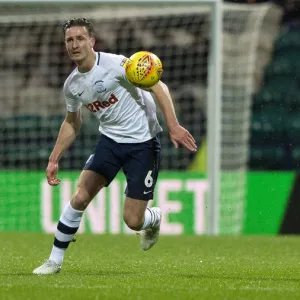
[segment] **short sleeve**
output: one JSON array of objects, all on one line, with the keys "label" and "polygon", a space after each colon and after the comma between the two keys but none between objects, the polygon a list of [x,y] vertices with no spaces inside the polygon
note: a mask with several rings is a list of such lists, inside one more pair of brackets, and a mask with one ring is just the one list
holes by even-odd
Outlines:
[{"label": "short sleeve", "polygon": [[76,112],[81,108],[82,104],[82,103],[76,100],[72,99],[69,98],[65,96],[66,105],[67,109],[67,111],[72,112]]},{"label": "short sleeve", "polygon": [[70,91],[68,87],[67,80],[64,85],[63,92],[66,104],[67,111],[72,112],[76,112],[81,108],[82,104],[79,100],[75,99],[71,92]]}]

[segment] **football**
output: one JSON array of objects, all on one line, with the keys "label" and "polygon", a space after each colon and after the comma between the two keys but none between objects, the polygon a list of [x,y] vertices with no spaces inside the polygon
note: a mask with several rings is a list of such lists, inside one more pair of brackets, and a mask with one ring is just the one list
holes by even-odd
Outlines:
[{"label": "football", "polygon": [[141,51],[134,54],[130,57],[126,66],[126,76],[129,81],[134,85],[141,88],[149,88],[156,84],[161,78],[163,71],[162,63],[158,57],[154,54],[150,52],[145,51]]}]

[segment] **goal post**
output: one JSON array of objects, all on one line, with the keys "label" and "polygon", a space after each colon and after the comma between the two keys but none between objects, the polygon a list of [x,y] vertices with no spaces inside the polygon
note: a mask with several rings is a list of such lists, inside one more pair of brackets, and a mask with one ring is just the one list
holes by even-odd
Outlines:
[{"label": "goal post", "polygon": [[208,74],[209,78],[208,91],[208,100],[207,111],[208,119],[207,130],[208,152],[208,163],[207,172],[209,185],[208,198],[210,207],[209,212],[209,220],[208,233],[215,235],[219,234],[220,206],[220,192],[221,156],[221,116],[222,94],[222,64],[223,60],[222,51],[222,33],[223,13],[222,0],[217,0],[212,3],[212,15],[211,44],[211,48],[209,58],[209,65]]},{"label": "goal post", "polygon": [[[268,13],[273,17],[272,4],[243,5],[226,3],[218,0],[170,1],[115,0],[105,1],[48,0],[44,1],[0,1],[0,28],[1,48],[0,67],[3,71],[0,77],[3,89],[0,95],[1,123],[4,129],[0,134],[0,164],[0,189],[7,190],[6,194],[0,196],[0,218],[5,215],[0,224],[0,228],[34,228],[33,216],[38,210],[26,197],[33,192],[25,180],[38,178],[36,172],[43,171],[63,117],[65,106],[61,92],[63,81],[74,67],[64,52],[60,27],[65,20],[72,17],[85,17],[92,20],[99,34],[96,38],[96,50],[129,55],[145,48],[161,57],[165,71],[162,78],[169,86],[175,103],[180,123],[190,131],[202,145],[207,137],[207,153],[206,173],[209,186],[205,206],[205,233],[213,235],[220,234],[241,234],[243,228],[244,208],[246,200],[246,180],[248,152],[249,125],[251,113],[251,96],[255,89],[254,77],[257,72],[255,65],[258,44],[262,34],[273,39],[262,25]],[[93,116],[84,111],[84,134],[80,134],[77,140],[61,161],[61,170],[79,170],[92,151],[98,133]],[[161,139],[163,152],[162,169],[170,172],[186,170],[195,157],[183,148],[175,151],[165,130]],[[70,195],[68,188],[75,183],[67,180],[62,186],[62,191],[53,193],[53,198],[61,197],[65,201]],[[9,215],[8,205],[18,205],[17,196],[24,197],[17,213]],[[158,112],[163,128],[167,129],[160,112]],[[20,177],[11,175],[14,170],[20,170]],[[13,199],[10,204],[5,204],[5,198]]]}]

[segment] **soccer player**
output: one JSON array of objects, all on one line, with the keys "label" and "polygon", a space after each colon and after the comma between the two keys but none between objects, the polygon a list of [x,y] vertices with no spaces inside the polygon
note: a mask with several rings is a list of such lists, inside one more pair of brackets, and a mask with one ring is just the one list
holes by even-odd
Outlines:
[{"label": "soccer player", "polygon": [[160,81],[148,91],[135,87],[126,79],[124,65],[126,58],[120,55],[94,51],[95,35],[93,25],[87,20],[83,18],[76,18],[66,22],[63,28],[66,49],[71,59],[78,65],[66,80],[63,88],[67,109],[66,117],[62,124],[46,170],[48,183],[52,186],[56,186],[61,182],[57,177],[60,159],[75,139],[82,122],[80,110],[83,105],[92,112],[100,122],[99,130],[101,134],[95,150],[87,160],[81,173],[75,193],[64,209],[59,220],[50,257],[44,264],[34,270],[34,274],[42,275],[58,273],[61,268],[66,250],[78,229],[84,211],[92,200],[101,189],[108,186],[122,167],[127,181],[126,195],[123,211],[123,218],[128,227],[140,233],[140,249],[148,250],[156,243],[159,234],[161,219],[161,210],[157,207],[147,208],[148,201],[152,199],[160,165],[160,143],[158,134],[162,131],[157,119],[156,112],[155,99],[162,111],[167,123],[171,140],[176,148],[181,144],[191,151],[196,151],[197,147],[193,136],[178,123],[170,94],[166,85]]}]

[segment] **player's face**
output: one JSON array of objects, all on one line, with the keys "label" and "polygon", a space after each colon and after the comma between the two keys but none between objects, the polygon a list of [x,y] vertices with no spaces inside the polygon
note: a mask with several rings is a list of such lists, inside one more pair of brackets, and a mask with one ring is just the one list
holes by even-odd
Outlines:
[{"label": "player's face", "polygon": [[67,29],[65,33],[65,43],[67,51],[71,59],[79,63],[85,60],[92,52],[95,43],[95,39],[94,38],[89,36],[88,32],[85,26],[75,26]]}]

